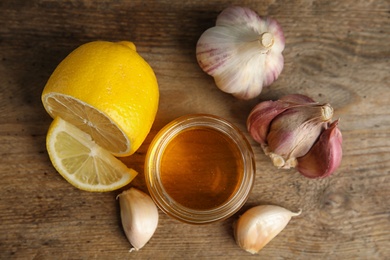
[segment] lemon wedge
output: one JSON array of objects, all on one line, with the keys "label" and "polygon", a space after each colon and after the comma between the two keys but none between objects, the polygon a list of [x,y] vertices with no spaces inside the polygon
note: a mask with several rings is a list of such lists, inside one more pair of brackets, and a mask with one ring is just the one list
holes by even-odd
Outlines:
[{"label": "lemon wedge", "polygon": [[95,142],[90,135],[59,117],[56,117],[50,126],[47,134],[46,143],[48,153],[51,161],[56,170],[70,183],[77,188],[88,191],[97,192],[112,191],[120,188],[131,182],[137,174],[135,170],[128,168],[125,164]]}]

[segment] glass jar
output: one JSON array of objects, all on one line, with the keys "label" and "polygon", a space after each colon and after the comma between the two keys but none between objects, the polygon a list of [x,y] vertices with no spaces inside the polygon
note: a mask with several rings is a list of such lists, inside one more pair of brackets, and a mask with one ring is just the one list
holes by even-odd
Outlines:
[{"label": "glass jar", "polygon": [[145,178],[150,195],[160,209],[170,216],[186,223],[195,224],[204,224],[222,220],[231,216],[239,210],[245,203],[253,186],[255,173],[255,163],[252,149],[246,138],[236,126],[217,116],[202,114],[195,114],[181,117],[173,121],[160,130],[153,140],[147,152],[145,164]]}]

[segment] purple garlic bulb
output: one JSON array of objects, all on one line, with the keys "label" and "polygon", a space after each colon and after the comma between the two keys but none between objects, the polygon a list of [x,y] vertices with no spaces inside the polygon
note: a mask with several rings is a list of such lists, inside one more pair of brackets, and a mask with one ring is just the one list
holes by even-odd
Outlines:
[{"label": "purple garlic bulb", "polygon": [[329,104],[321,104],[304,95],[296,94],[291,94],[283,97],[276,101],[264,101],[255,106],[249,115],[247,121],[247,127],[250,134],[261,146],[266,155],[270,157],[274,165],[279,168],[288,169],[294,167],[303,175],[310,178],[317,178],[326,177],[332,174],[339,166],[341,162],[342,152],[342,136],[340,130],[337,128],[338,120],[332,123],[333,109]]}]

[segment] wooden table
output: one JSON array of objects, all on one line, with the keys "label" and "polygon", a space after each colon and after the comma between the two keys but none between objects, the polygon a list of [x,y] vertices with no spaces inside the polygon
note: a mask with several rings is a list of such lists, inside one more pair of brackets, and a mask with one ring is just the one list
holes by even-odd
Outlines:
[{"label": "wooden table", "polygon": [[[257,204],[276,204],[292,210],[303,209],[301,216],[294,218],[282,233],[269,243],[260,253],[261,259],[390,259],[390,93],[390,2],[386,0],[366,1],[302,1],[167,1],[107,1],[1,0],[0,8],[0,259],[161,259],[174,258],[225,259],[244,258],[252,256],[235,245],[231,225],[243,211]],[[160,211],[160,221],[155,235],[141,251],[128,253],[130,246],[121,228],[118,202],[115,198],[120,191],[104,193],[91,193],[78,190],[66,182],[51,165],[45,147],[45,137],[51,119],[44,110],[40,100],[42,89],[57,64],[71,51],[81,44],[99,39],[111,41],[130,40],[136,44],[139,52],[153,67],[158,78],[161,94],[159,111],[149,136],[136,154],[122,160],[141,173],[130,185],[146,191],[143,173],[143,164],[148,145],[159,130],[170,121],[179,116],[192,113],[208,113],[222,116],[239,127],[249,139],[255,153],[257,168],[255,186],[247,203],[239,213],[223,222],[201,226],[184,224],[172,219]],[[195,45],[202,32],[213,25],[219,12],[232,3],[250,7],[262,15],[268,15],[277,19],[283,28],[286,38],[285,67],[279,79],[262,93],[259,97],[249,101],[241,101],[216,89],[212,78],[199,69],[195,56]],[[340,128],[344,136],[342,165],[333,176],[320,180],[310,180],[300,175],[294,170],[281,171],[274,168],[259,146],[250,138],[245,128],[246,117],[255,104],[262,100],[275,99],[289,93],[307,94],[318,101],[331,103],[335,109],[336,117],[341,117]]]}]

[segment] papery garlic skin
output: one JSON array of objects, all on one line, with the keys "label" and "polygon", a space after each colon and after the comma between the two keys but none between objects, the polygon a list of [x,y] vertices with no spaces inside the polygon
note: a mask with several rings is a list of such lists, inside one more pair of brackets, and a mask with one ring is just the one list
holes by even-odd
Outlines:
[{"label": "papery garlic skin", "polygon": [[301,211],[294,213],[282,207],[274,205],[260,205],[247,210],[238,220],[234,225],[234,234],[236,242],[241,248],[248,252],[253,254],[257,253],[283,230],[287,225],[293,216],[297,216],[301,214]]},{"label": "papery garlic skin", "polygon": [[269,130],[269,126],[272,120],[278,115],[286,110],[290,105],[279,101],[265,101],[260,103],[253,109],[248,117],[247,122],[247,128],[253,139],[262,145],[266,145],[267,141],[266,139]]},{"label": "papery garlic skin", "polygon": [[268,86],[277,79],[283,69],[284,61],[282,53],[284,49],[285,43],[283,32],[279,24],[274,20],[270,18],[260,18],[257,13],[248,8],[235,6],[227,8],[221,12],[217,19],[215,27],[210,28],[203,33],[197,42],[196,51],[197,60],[202,70],[213,77],[218,88],[227,93],[233,94],[236,97],[242,99],[250,99],[256,97],[261,93],[263,86]]},{"label": "papery garlic skin", "polygon": [[256,141],[262,145],[264,145],[267,143],[266,139],[271,121],[277,116],[289,108],[297,107],[302,106],[309,104],[318,104],[313,100],[306,96],[298,94],[291,94],[282,97],[278,100],[274,101],[271,100],[262,102],[255,106],[248,117],[247,122],[247,128],[251,135]]},{"label": "papery garlic skin", "polygon": [[[286,160],[298,158],[306,154],[311,148],[316,141],[318,137],[325,128],[331,117],[333,114],[333,109],[327,104],[323,105],[319,105],[315,105],[294,107],[288,109],[278,116],[274,118],[270,127],[267,138],[268,149]],[[281,163],[283,165],[274,165],[283,168],[289,168],[291,165]]]},{"label": "papery garlic skin", "polygon": [[135,188],[131,188],[128,190],[123,192],[118,196],[120,205],[122,225],[127,238],[133,247],[130,251],[136,250],[137,251],[143,247],[152,237],[158,225],[158,211],[155,204],[149,195]]},{"label": "papery garlic skin", "polygon": [[[276,101],[264,101],[255,106],[250,113],[247,120],[247,128],[250,134],[261,146],[266,155],[270,157],[274,165],[279,168],[287,169],[296,167],[304,176],[313,178],[329,176],[339,167],[342,155],[341,146],[341,134],[337,127],[337,123],[331,123],[334,111],[332,107],[328,104],[319,104],[307,96],[296,94],[285,96]],[[331,125],[334,129],[331,134],[327,130]]]}]

